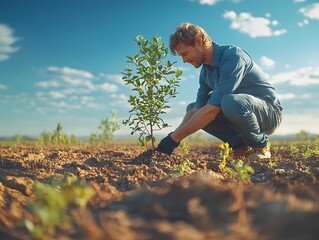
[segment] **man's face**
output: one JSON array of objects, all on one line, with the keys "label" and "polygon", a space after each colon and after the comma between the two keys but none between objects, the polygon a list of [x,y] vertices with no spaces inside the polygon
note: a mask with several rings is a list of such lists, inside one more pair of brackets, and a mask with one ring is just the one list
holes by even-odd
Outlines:
[{"label": "man's face", "polygon": [[201,48],[197,46],[186,45],[183,43],[179,43],[176,47],[176,51],[178,55],[182,57],[184,63],[187,63],[185,62],[192,64],[195,68],[199,68],[203,63],[203,52]]}]

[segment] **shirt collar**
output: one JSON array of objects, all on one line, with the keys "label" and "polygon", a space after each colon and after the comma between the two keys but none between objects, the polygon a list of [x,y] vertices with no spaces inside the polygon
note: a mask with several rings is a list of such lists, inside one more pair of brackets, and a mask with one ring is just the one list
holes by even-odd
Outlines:
[{"label": "shirt collar", "polygon": [[210,65],[217,67],[220,65],[221,51],[221,46],[214,42],[213,43],[213,49],[212,64]]}]

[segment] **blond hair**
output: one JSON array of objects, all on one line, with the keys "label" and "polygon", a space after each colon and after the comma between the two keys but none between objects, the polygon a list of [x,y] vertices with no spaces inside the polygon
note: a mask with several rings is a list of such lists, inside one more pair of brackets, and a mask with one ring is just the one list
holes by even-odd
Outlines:
[{"label": "blond hair", "polygon": [[182,43],[188,45],[195,46],[196,39],[199,38],[202,40],[203,44],[207,47],[211,44],[212,40],[211,39],[204,29],[196,25],[189,23],[183,23],[177,27],[175,33],[171,34],[170,39],[170,45],[169,45],[171,53],[176,56],[176,46],[180,43]]}]

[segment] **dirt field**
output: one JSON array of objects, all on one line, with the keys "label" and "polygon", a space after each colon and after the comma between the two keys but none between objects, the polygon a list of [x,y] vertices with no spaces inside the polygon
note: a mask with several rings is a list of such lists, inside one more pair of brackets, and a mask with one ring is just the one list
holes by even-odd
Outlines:
[{"label": "dirt field", "polygon": [[[34,198],[32,187],[35,181],[47,183],[54,178],[63,178],[66,174],[84,178],[94,191],[94,195],[88,203],[86,208],[73,207],[71,214],[73,222],[70,228],[58,227],[53,237],[45,236],[44,239],[100,239],[139,240],[148,239],[153,240],[248,239],[264,240],[268,239],[291,240],[319,239],[319,155],[313,152],[307,156],[302,146],[293,147],[288,144],[272,148],[273,154],[272,161],[260,162],[245,160],[255,171],[250,182],[244,184],[244,200],[240,192],[242,184],[226,173],[219,170],[220,158],[220,149],[218,145],[191,145],[190,154],[185,154],[180,148],[170,157],[157,153],[151,155],[138,145],[130,144],[95,146],[85,145],[72,147],[62,146],[11,146],[1,144],[0,149],[0,239],[32,239],[21,219],[25,217],[32,217],[28,207]],[[176,166],[188,161],[193,163],[183,174],[176,172]],[[238,215],[247,209],[247,220],[239,222]]]}]

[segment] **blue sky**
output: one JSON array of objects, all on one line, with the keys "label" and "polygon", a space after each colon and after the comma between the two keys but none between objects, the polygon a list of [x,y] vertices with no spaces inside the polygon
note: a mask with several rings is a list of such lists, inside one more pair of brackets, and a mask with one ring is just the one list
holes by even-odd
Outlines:
[{"label": "blue sky", "polygon": [[[86,135],[96,131],[101,119],[110,116],[110,111],[115,111],[119,119],[127,118],[130,107],[127,100],[132,91],[123,84],[121,73],[127,65],[126,56],[136,54],[138,49],[133,39],[140,34],[150,38],[157,34],[167,44],[170,35],[181,22],[191,22],[202,26],[217,43],[240,46],[250,53],[258,64],[262,67],[277,90],[284,109],[284,119],[282,125],[276,134],[296,133],[302,130],[319,133],[319,48],[318,44],[319,32],[319,2],[308,0],[156,0],[117,1],[105,0],[0,0],[0,136],[23,135],[39,135],[43,130],[52,131],[60,121],[67,134]],[[179,94],[172,102],[173,108],[163,118],[173,127],[165,131],[170,131],[177,127],[184,114],[187,103],[194,101],[196,96],[199,70],[188,64],[184,64],[180,58],[169,55],[167,59],[177,61],[175,66],[183,71]],[[130,131],[122,126],[118,134],[129,135]]]}]

